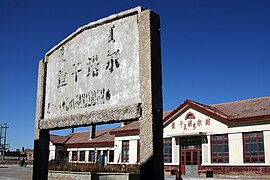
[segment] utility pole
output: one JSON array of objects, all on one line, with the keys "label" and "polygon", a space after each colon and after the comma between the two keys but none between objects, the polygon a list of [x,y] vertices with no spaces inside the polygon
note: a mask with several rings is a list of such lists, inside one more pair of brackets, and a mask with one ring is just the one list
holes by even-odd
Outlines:
[{"label": "utility pole", "polygon": [[2,158],[3,161],[4,157],[6,151],[8,147],[8,144],[6,142],[7,133],[7,129],[9,128],[7,125],[7,123],[3,123],[5,124],[0,124],[0,151]]}]

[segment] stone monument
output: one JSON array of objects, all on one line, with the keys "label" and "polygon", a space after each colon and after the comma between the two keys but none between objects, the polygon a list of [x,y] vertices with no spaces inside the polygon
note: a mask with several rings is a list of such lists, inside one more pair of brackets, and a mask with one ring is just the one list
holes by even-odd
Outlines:
[{"label": "stone monument", "polygon": [[160,37],[159,16],[151,10],[146,10],[140,7],[132,9],[104,18],[81,27],[49,51],[46,54],[44,59],[39,62],[38,87],[37,91],[34,156],[33,179],[47,179],[48,175],[49,130],[75,127],[91,125],[102,123],[108,123],[133,120],[139,119],[140,125],[140,142],[141,160],[140,165],[141,179],[164,179],[163,168],[163,131],[162,114],[163,110],[162,105],[161,72]]}]

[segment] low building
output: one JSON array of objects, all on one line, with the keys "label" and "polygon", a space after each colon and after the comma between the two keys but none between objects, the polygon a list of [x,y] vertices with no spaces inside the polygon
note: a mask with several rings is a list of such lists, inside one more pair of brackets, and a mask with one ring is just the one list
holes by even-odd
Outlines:
[{"label": "low building", "polygon": [[69,155],[69,161],[75,163],[92,163],[99,162],[103,164],[112,163],[114,158],[114,136],[109,133],[111,129],[99,130],[95,130],[95,127],[94,130],[93,130],[86,132],[78,132],[72,133],[70,138],[65,144],[65,146]]},{"label": "low building", "polygon": [[[198,175],[199,173],[211,170],[214,174],[263,174],[269,174],[270,166],[270,97],[262,97],[253,99],[210,105],[202,104],[191,100],[187,100],[174,110],[164,113],[163,122],[163,143],[164,165],[165,173],[173,174],[177,171],[181,171],[184,175]],[[139,163],[140,156],[139,125],[139,121],[133,121],[111,130],[105,130],[110,141],[98,140],[93,143],[89,139],[89,132],[80,134],[78,132],[77,138],[72,139],[71,144],[66,143],[69,153],[69,158],[74,162],[90,162],[91,156],[96,158],[98,153],[97,149],[104,145],[103,154],[114,154],[114,158],[110,157],[110,162],[116,164],[135,164]],[[80,156],[85,157],[80,160]]]},{"label": "low building", "polygon": [[65,143],[69,140],[71,136],[66,136],[50,135],[49,152],[49,161],[55,159],[60,160],[64,160],[68,158],[67,149],[65,145]]},{"label": "low building", "polygon": [[270,96],[240,101],[210,105],[206,105],[189,100],[187,100],[167,116],[164,120],[164,153],[164,161],[168,171],[175,166],[177,169],[180,163],[181,169],[183,174],[198,174],[199,171],[211,169],[215,173],[221,174],[234,173],[267,173],[270,169],[270,156],[269,152],[270,148]]},{"label": "low building", "polygon": [[33,161],[34,157],[34,150],[32,149],[25,149],[26,156],[28,156],[25,158],[29,161]]}]

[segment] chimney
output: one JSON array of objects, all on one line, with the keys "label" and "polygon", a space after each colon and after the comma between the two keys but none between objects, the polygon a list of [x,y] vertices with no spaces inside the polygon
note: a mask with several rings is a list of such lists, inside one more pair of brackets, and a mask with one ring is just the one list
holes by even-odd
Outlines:
[{"label": "chimney", "polygon": [[90,140],[91,140],[96,137],[96,126],[94,123],[90,128]]}]

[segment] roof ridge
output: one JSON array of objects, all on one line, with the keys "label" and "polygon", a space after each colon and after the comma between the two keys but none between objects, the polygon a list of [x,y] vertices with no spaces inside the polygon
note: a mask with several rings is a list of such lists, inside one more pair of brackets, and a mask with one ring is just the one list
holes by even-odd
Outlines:
[{"label": "roof ridge", "polygon": [[235,103],[240,102],[244,102],[248,101],[253,100],[263,99],[270,98],[270,96],[262,96],[264,97],[260,97],[245,99],[235,101],[231,101],[227,102],[219,103],[208,105],[210,106],[221,105]]},{"label": "roof ridge", "polygon": [[189,100],[189,101],[197,104],[204,107],[204,108],[208,108],[209,111],[213,111],[213,113],[218,113],[222,116],[225,116],[225,118],[231,118],[230,115],[229,115],[222,111],[218,109],[217,108],[210,105],[204,104],[191,100]]},{"label": "roof ridge", "polygon": [[75,134],[84,133],[91,132],[89,131],[77,131],[79,132],[74,132],[70,134]]}]

